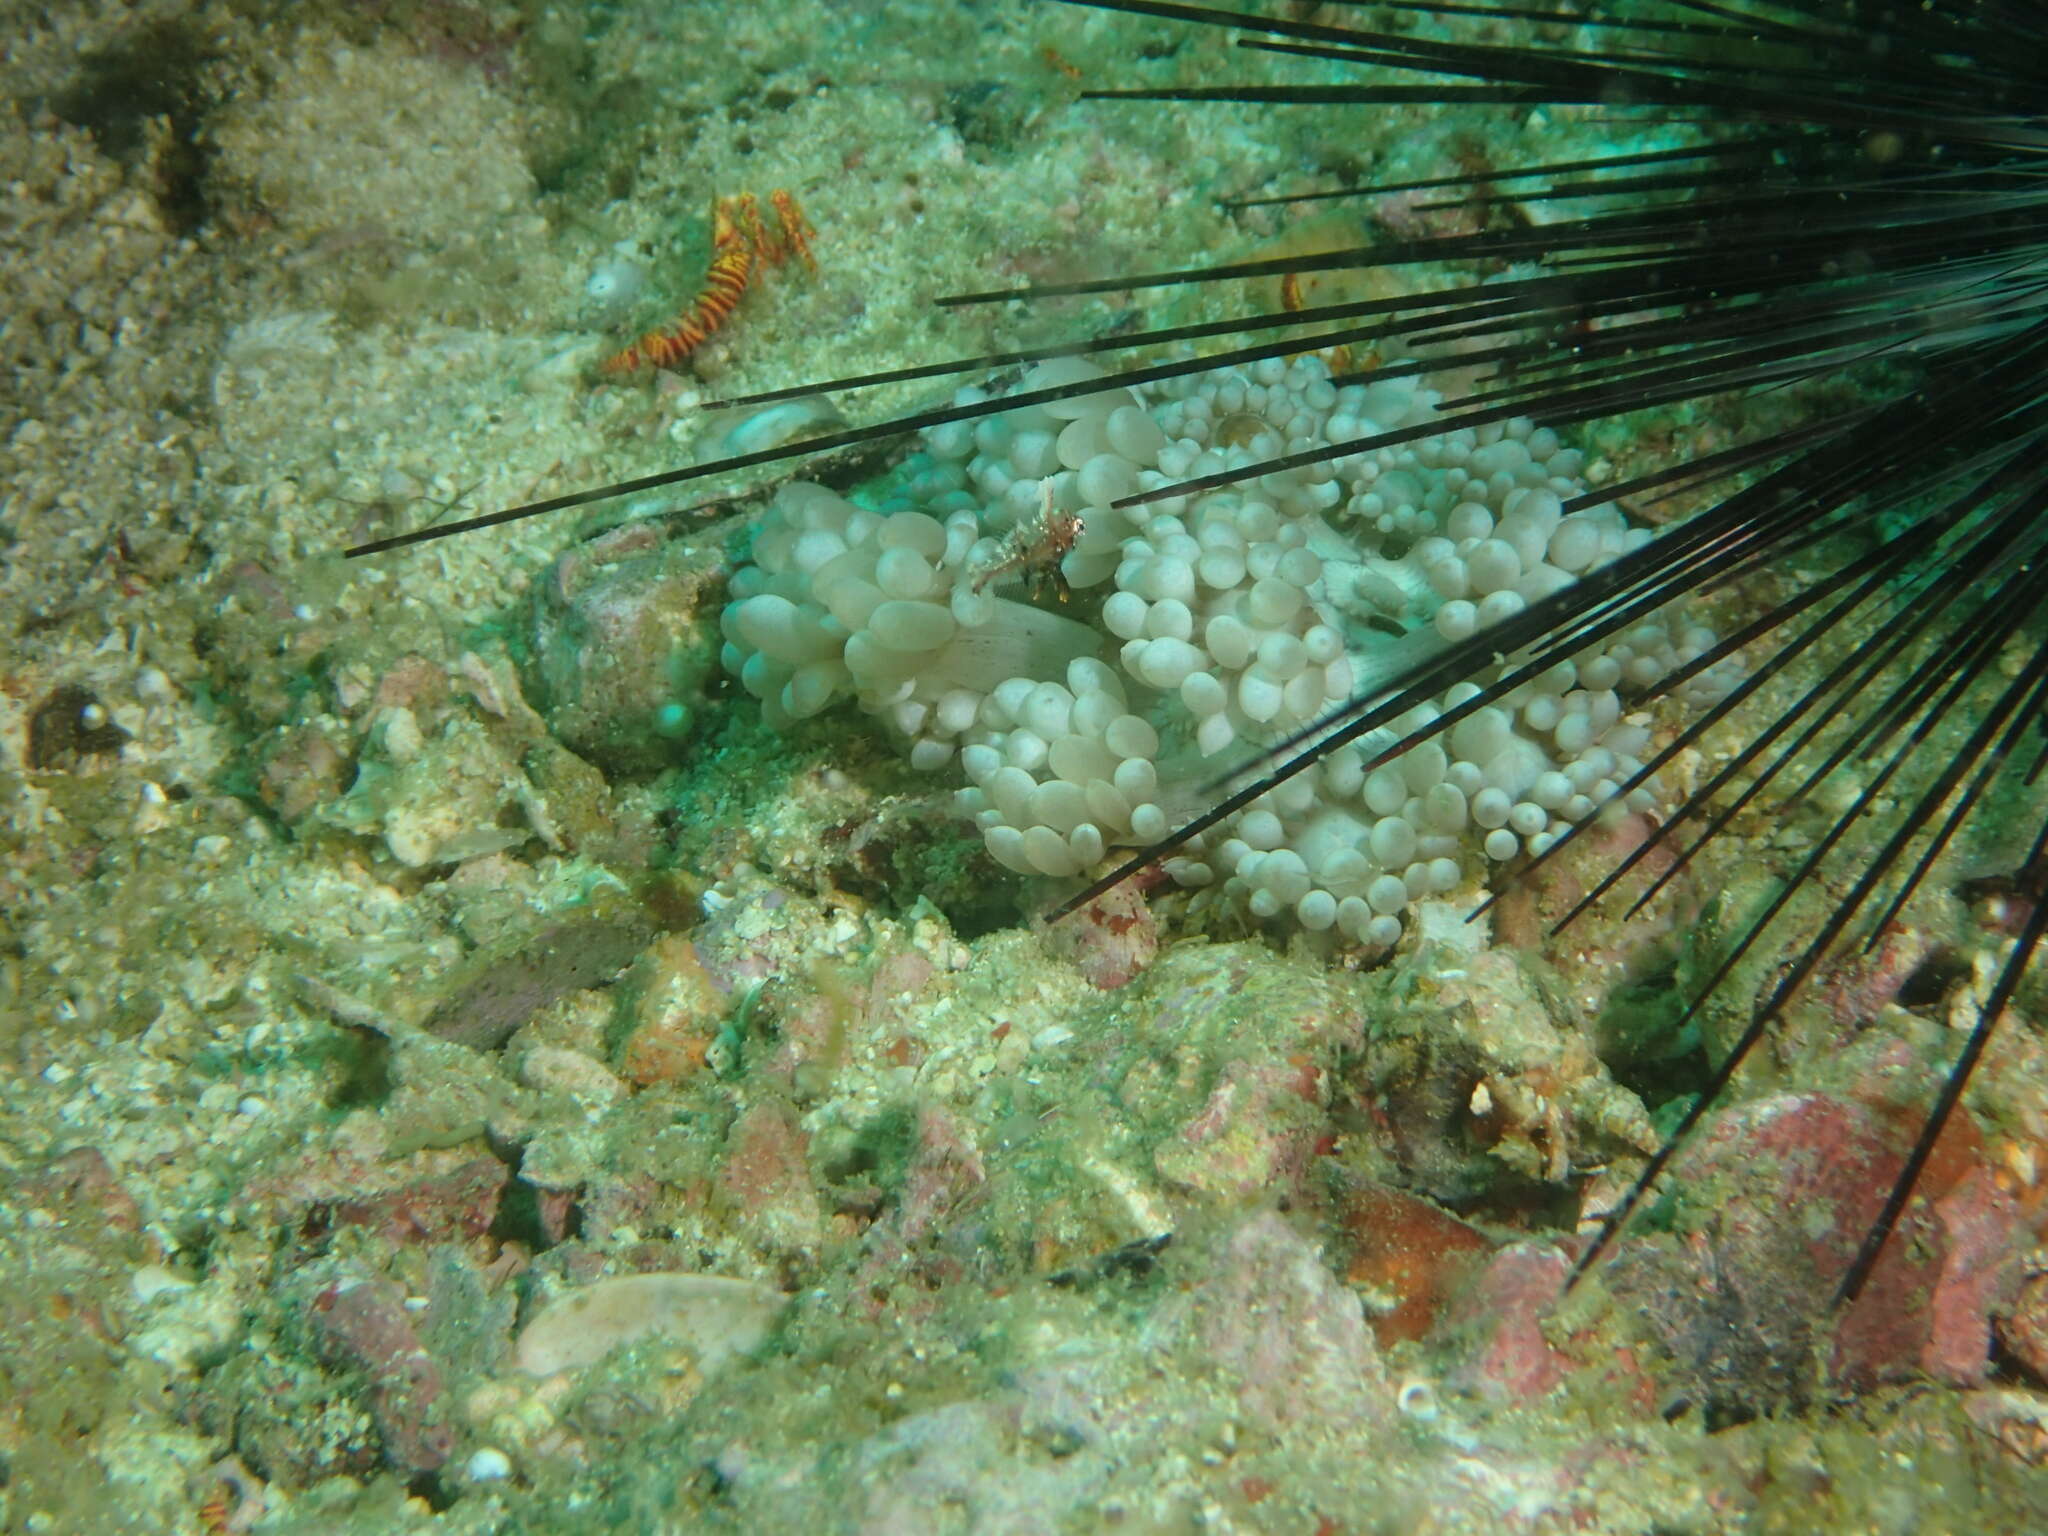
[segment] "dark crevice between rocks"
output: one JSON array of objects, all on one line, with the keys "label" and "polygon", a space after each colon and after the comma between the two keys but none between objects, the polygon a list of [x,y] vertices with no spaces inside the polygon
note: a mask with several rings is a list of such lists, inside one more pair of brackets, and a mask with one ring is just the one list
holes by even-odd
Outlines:
[{"label": "dark crevice between rocks", "polygon": [[1678,1025],[1686,1000],[1678,979],[1678,953],[1670,945],[1660,945],[1648,950],[1611,991],[1590,1032],[1597,1053],[1617,1083],[1635,1093],[1658,1124],[1688,1105],[1710,1083],[1713,1067],[1696,1022]]},{"label": "dark crevice between rocks", "polygon": [[389,1098],[394,1085],[391,1073],[392,1047],[389,1038],[371,1028],[343,1028],[339,1029],[339,1041],[332,1051],[334,1072],[327,1102],[330,1108],[338,1111],[378,1108]]},{"label": "dark crevice between rocks", "polygon": [[1943,1003],[1953,987],[1969,978],[1971,970],[1968,958],[1946,947],[1938,947],[1927,955],[1903,981],[1895,997],[1898,1005],[1909,1010],[1932,1009]]},{"label": "dark crevice between rocks", "polygon": [[449,1485],[439,1470],[416,1473],[407,1481],[407,1491],[410,1496],[425,1503],[433,1513],[441,1513],[453,1506],[460,1497],[460,1492]]},{"label": "dark crevice between rocks", "polygon": [[80,685],[66,684],[53,689],[34,709],[28,719],[26,763],[33,770],[74,770],[92,758],[116,755],[129,738],[128,732],[108,719],[95,694]]},{"label": "dark crevice between rocks", "polygon": [[[164,20],[141,26],[111,44],[84,54],[74,77],[48,104],[59,119],[88,131],[103,154],[130,169],[145,171],[149,192],[170,229],[178,235],[192,235],[211,219],[208,173],[214,152],[203,132],[206,113],[212,104],[204,73],[216,57],[192,23]],[[148,124],[157,117],[168,120],[169,137],[152,151]]]},{"label": "dark crevice between rocks", "polygon": [[559,1215],[551,1218],[542,1206],[549,1195],[516,1176],[506,1186],[488,1232],[491,1237],[502,1243],[517,1243],[536,1255],[580,1235],[582,1228],[582,1210],[580,1202],[570,1202]]}]

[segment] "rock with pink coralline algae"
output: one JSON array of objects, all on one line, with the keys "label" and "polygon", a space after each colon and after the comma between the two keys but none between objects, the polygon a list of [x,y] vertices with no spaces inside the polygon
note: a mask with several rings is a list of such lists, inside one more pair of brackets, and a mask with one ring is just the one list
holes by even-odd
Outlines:
[{"label": "rock with pink coralline algae", "polygon": [[1092,987],[1113,991],[1126,985],[1157,958],[1161,946],[1156,921],[1135,881],[1124,881],[1045,930],[1045,941],[1052,952],[1072,962]]},{"label": "rock with pink coralline algae", "polygon": [[1676,1361],[1681,1395],[1704,1406],[1710,1421],[1730,1422],[1810,1401],[1817,1356],[1832,1387],[1853,1390],[1929,1377],[1957,1386],[1980,1383],[1990,1368],[1992,1316],[2006,1309],[2018,1283],[2017,1261],[2024,1236],[2016,1203],[1984,1163],[1977,1133],[1965,1118],[1953,1122],[1921,1179],[1918,1191],[1856,1299],[1837,1309],[1832,1301],[1903,1165],[1911,1127],[1847,1098],[1818,1093],[1778,1094],[1714,1114],[1669,1173],[1669,1210],[1681,1237],[1631,1237],[1608,1272],[1609,1284]]},{"label": "rock with pink coralline algae", "polygon": [[1247,1425],[1275,1433],[1314,1422],[1362,1426],[1389,1423],[1395,1412],[1393,1389],[1358,1296],[1332,1272],[1313,1243],[1270,1210],[1242,1221],[1208,1258],[1209,1268],[1188,1290],[1161,1303],[1147,1327],[1149,1343],[1183,1355],[1192,1374],[1222,1371],[1235,1380],[1238,1409]]},{"label": "rock with pink coralline algae", "polygon": [[413,1324],[403,1288],[387,1281],[353,1277],[325,1287],[312,1300],[312,1329],[322,1354],[334,1363],[360,1371],[367,1378],[370,1407],[390,1462],[413,1472],[434,1471],[446,1462],[456,1443],[441,1366],[425,1348]]},{"label": "rock with pink coralline algae", "polygon": [[724,1159],[716,1182],[734,1224],[751,1239],[777,1256],[815,1255],[826,1235],[825,1215],[807,1163],[808,1139],[791,1112],[782,1104],[767,1100],[745,1109],[727,1134]]},{"label": "rock with pink coralline algae", "polygon": [[1547,1243],[1514,1243],[1494,1254],[1452,1304],[1445,1328],[1469,1340],[1454,1378],[1457,1384],[1493,1401],[1524,1402],[1539,1399],[1561,1384],[1571,1372],[1572,1360],[1552,1345],[1544,1332],[1544,1320],[1560,1300],[1569,1268],[1567,1257]]}]

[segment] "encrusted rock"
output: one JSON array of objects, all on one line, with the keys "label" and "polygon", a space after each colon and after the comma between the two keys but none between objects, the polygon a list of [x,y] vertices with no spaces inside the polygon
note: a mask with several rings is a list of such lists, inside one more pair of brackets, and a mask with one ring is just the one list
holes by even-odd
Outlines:
[{"label": "encrusted rock", "polygon": [[614,1057],[617,1070],[627,1081],[643,1086],[685,1078],[701,1070],[730,1004],[727,994],[707,973],[689,934],[667,934],[647,947],[618,989],[619,1013],[623,1035]]},{"label": "encrusted rock", "polygon": [[516,1364],[530,1374],[544,1376],[591,1365],[615,1348],[658,1336],[676,1342],[693,1351],[698,1369],[705,1374],[761,1344],[787,1298],[773,1288],[748,1281],[701,1274],[655,1273],[611,1277],[552,1301],[522,1330],[516,1345]]},{"label": "encrusted rock", "polygon": [[445,1463],[456,1444],[441,1367],[425,1349],[407,1311],[405,1291],[386,1281],[359,1278],[342,1280],[321,1290],[312,1300],[312,1328],[324,1353],[333,1361],[361,1370],[368,1378],[370,1403],[390,1461],[412,1472],[432,1471]]},{"label": "encrusted rock", "polygon": [[770,1252],[781,1255],[815,1254],[825,1235],[825,1217],[807,1164],[807,1138],[785,1106],[765,1101],[744,1111],[727,1135],[725,1157],[717,1184],[741,1230]]},{"label": "encrusted rock", "polygon": [[573,750],[613,772],[646,772],[673,760],[679,743],[694,731],[704,711],[703,685],[716,667],[720,644],[714,614],[704,605],[721,599],[726,566],[721,535],[665,543],[657,527],[628,523],[566,553],[534,590],[532,687],[553,732]]},{"label": "encrusted rock", "polygon": [[1615,1082],[1583,1043],[1565,1000],[1546,984],[1539,967],[1502,948],[1453,956],[1431,947],[1365,983],[1373,1021],[1365,1062],[1371,1088],[1392,1129],[1395,1151],[1405,1172],[1427,1195],[1459,1204],[1484,1193],[1507,1173],[1521,1180],[1562,1183],[1576,1167],[1624,1152],[1652,1151],[1659,1142],[1638,1099]]},{"label": "encrusted rock", "polygon": [[1383,1346],[1425,1336],[1455,1289],[1493,1243],[1484,1233],[1425,1200],[1376,1181],[1360,1181],[1341,1196],[1340,1215],[1351,1249],[1343,1275],[1365,1300],[1375,1336]]},{"label": "encrusted rock", "polygon": [[1190,1373],[1227,1372],[1237,1382],[1237,1402],[1245,1422],[1270,1433],[1306,1423],[1365,1425],[1386,1423],[1394,1413],[1393,1390],[1358,1298],[1329,1270],[1314,1246],[1276,1213],[1264,1212],[1247,1218],[1230,1232],[1210,1260],[1210,1268],[1191,1289],[1160,1304],[1147,1327],[1154,1344],[1182,1352]]},{"label": "encrusted rock", "polygon": [[654,935],[652,923],[629,904],[607,897],[562,914],[538,931],[510,935],[462,963],[443,983],[442,995],[425,1025],[432,1033],[482,1051],[497,1048],[538,1011],[571,992],[611,982]]}]

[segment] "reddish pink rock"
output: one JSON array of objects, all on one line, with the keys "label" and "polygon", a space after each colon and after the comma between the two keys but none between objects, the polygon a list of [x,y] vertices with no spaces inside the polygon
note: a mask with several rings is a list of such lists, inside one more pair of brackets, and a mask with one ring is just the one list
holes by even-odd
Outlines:
[{"label": "reddish pink rock", "polygon": [[1338,1214],[1352,1246],[1344,1278],[1367,1298],[1372,1327],[1380,1345],[1420,1339],[1432,1328],[1452,1292],[1493,1244],[1483,1233],[1430,1202],[1376,1181],[1363,1181],[1342,1195]]},{"label": "reddish pink rock", "polygon": [[536,1224],[543,1242],[550,1247],[565,1241],[577,1227],[578,1199],[576,1190],[534,1187],[534,1196]]},{"label": "reddish pink rock", "polygon": [[663,1188],[650,1176],[638,1174],[600,1178],[593,1181],[582,1191],[578,1201],[581,1230],[600,1234],[612,1232],[621,1227],[645,1225],[661,1194]]},{"label": "reddish pink rock", "polygon": [[92,1147],[79,1147],[61,1154],[34,1171],[18,1177],[13,1193],[20,1205],[41,1207],[56,1215],[61,1227],[68,1228],[81,1221],[88,1230],[105,1227],[132,1234],[144,1226],[140,1207],[121,1182],[101,1151]]},{"label": "reddish pink rock", "polygon": [[1635,894],[1671,871],[1677,852],[1669,842],[1659,842],[1635,864],[1623,887],[1629,894],[1617,907],[1615,891],[1552,937],[1553,929],[1578,903],[1645,843],[1658,830],[1640,813],[1588,824],[1568,845],[1513,881],[1498,897],[1493,908],[1496,944],[1546,955],[1589,1018],[1596,1016],[1612,988],[1625,983],[1646,952],[1663,942],[1697,905],[1697,889],[1689,869],[1670,878],[1645,911],[1629,922],[1617,920]]},{"label": "reddish pink rock", "polygon": [[1803,1400],[1811,1382],[1806,1360],[1817,1345],[1828,1359],[1832,1384],[1854,1391],[1925,1376],[1958,1386],[1979,1383],[1988,1371],[1992,1317],[2014,1293],[2016,1256],[2024,1236],[2017,1203],[2000,1188],[1967,1116],[1954,1121],[1857,1299],[1838,1311],[1831,1304],[1901,1169],[1914,1125],[1833,1094],[1776,1094],[1714,1115],[1667,1176],[1684,1245],[1648,1238],[1625,1241],[1612,1274],[1615,1291],[1662,1338],[1696,1395],[1736,1417]]},{"label": "reddish pink rock", "polygon": [[934,978],[935,969],[929,957],[919,950],[907,949],[886,954],[877,964],[868,991],[868,1014],[872,1021],[894,1021],[896,1014],[909,1011],[904,1004],[922,997]]},{"label": "reddish pink rock", "polygon": [[423,656],[409,653],[390,666],[379,678],[371,698],[372,708],[408,708],[423,716],[421,724],[427,724],[426,717],[446,704],[449,693],[449,681],[445,666]]},{"label": "reddish pink rock", "polygon": [[807,1139],[786,1106],[766,1101],[746,1109],[728,1133],[726,1154],[717,1181],[741,1228],[756,1242],[782,1256],[815,1254],[825,1234],[824,1214],[807,1165]]},{"label": "reddish pink rock", "polygon": [[1922,1359],[1923,1368],[1938,1379],[1953,1385],[1975,1385],[1985,1380],[1990,1356],[1992,1314],[2003,1310],[2016,1295],[2021,1276],[2017,1259],[2021,1238],[2018,1201],[2002,1187],[1990,1166],[1980,1163],[1970,1168],[1934,1205],[1942,1227],[1946,1250],[1931,1306],[1930,1338]]},{"label": "reddish pink rock", "polygon": [[420,1249],[439,1243],[461,1243],[486,1234],[493,1223],[510,1171],[491,1156],[465,1156],[457,1149],[424,1150],[401,1157],[379,1158],[338,1138],[337,1146],[321,1143],[241,1186],[234,1207],[245,1219],[298,1228],[304,1241],[315,1243],[333,1225],[365,1226],[388,1248]]},{"label": "reddish pink rock", "polygon": [[1113,990],[1124,986],[1154,961],[1160,949],[1156,922],[1139,889],[1136,879],[1121,882],[1073,913],[1043,930],[1048,949],[1073,963],[1087,981],[1100,990]]},{"label": "reddish pink rock", "polygon": [[1918,970],[1934,947],[1927,933],[1893,923],[1884,930],[1874,949],[1853,948],[1830,964],[1811,990],[1811,999],[1826,1006],[1838,1023],[1859,1025],[1873,1019],[1881,1008],[1895,1000],[1902,986]]},{"label": "reddish pink rock", "polygon": [[420,1177],[394,1190],[338,1203],[333,1210],[336,1223],[372,1227],[383,1242],[395,1245],[429,1244],[476,1238],[487,1232],[495,1219],[508,1172],[505,1165],[494,1158],[480,1156],[444,1174]]},{"label": "reddish pink rock", "polygon": [[1155,1150],[1154,1166],[1163,1179],[1199,1193],[1230,1200],[1261,1198],[1277,1188],[1301,1197],[1305,1174],[1329,1127],[1321,1102],[1327,1090],[1321,1073],[1292,1063],[1239,1059],[1228,1062],[1203,1107]]},{"label": "reddish pink rock", "polygon": [[917,1146],[913,1153],[900,1206],[901,1235],[907,1243],[933,1232],[959,1202],[986,1182],[986,1175],[973,1134],[948,1111],[928,1106],[919,1115]]},{"label": "reddish pink rock", "polygon": [[945,1109],[927,1105],[919,1115],[916,1146],[893,1208],[868,1229],[869,1250],[856,1276],[856,1292],[872,1316],[887,1306],[887,1291],[908,1266],[915,1250],[953,1221],[960,1207],[986,1183],[987,1176],[972,1132]]},{"label": "reddish pink rock", "polygon": [[1452,1304],[1446,1326],[1475,1341],[1453,1378],[1458,1384],[1494,1401],[1528,1401],[1544,1396],[1566,1379],[1573,1367],[1570,1359],[1552,1346],[1542,1331],[1541,1320],[1559,1301],[1570,1266],[1562,1252],[1546,1244],[1522,1241],[1499,1250]]},{"label": "reddish pink rock", "polygon": [[330,722],[320,721],[277,728],[257,750],[262,765],[257,776],[257,791],[262,800],[287,823],[296,823],[316,810],[335,804],[347,790],[350,774],[350,746]]},{"label": "reddish pink rock", "polygon": [[449,1425],[441,1368],[423,1347],[405,1307],[404,1289],[387,1281],[350,1278],[326,1287],[312,1299],[312,1326],[323,1354],[334,1363],[361,1371],[368,1379],[370,1408],[390,1461],[409,1472],[431,1471],[443,1465],[455,1447],[455,1432]]},{"label": "reddish pink rock", "polygon": [[1911,1218],[1892,1236],[1865,1291],[1848,1310],[1836,1334],[1835,1369],[1845,1383],[1854,1386],[1909,1379],[1918,1372],[1955,1387],[1980,1385],[1989,1373],[1993,1314],[2007,1307],[2019,1285],[2017,1202],[1999,1186],[1991,1169],[1978,1163],[1930,1203],[1934,1219]]},{"label": "reddish pink rock", "polygon": [[713,980],[688,932],[663,935],[643,950],[624,980],[618,996],[628,1025],[614,1060],[619,1074],[639,1087],[687,1079],[702,1070],[731,1002],[729,993]]},{"label": "reddish pink rock", "polygon": [[810,965],[804,983],[769,988],[762,1003],[779,1042],[764,1069],[767,1075],[789,1086],[800,1069],[808,1067],[829,1075],[857,1039],[884,1039],[909,1027],[919,1005],[932,997],[935,984],[944,986],[930,957],[915,948],[884,952],[877,959],[872,977],[862,985],[852,968],[834,964]]}]

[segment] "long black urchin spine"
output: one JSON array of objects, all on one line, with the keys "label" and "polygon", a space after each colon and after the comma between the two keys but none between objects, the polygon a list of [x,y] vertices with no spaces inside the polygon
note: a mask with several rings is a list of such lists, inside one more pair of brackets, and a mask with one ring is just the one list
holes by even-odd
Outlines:
[{"label": "long black urchin spine", "polygon": [[[1252,16],[1142,0],[1068,2],[1241,31],[1241,43],[1355,70],[1357,84],[1103,91],[1101,97],[1365,109],[1448,103],[1598,109],[1619,125],[1689,125],[1698,144],[1355,189],[1353,195],[1429,187],[1485,196],[1502,222],[1474,233],[1386,242],[1325,255],[1327,265],[1513,264],[1506,280],[1428,289],[1362,316],[1346,305],[1296,313],[1325,345],[1400,335],[1426,360],[1450,347],[1482,380],[1444,413],[1454,426],[1525,413],[1551,425],[1590,422],[1655,405],[1793,391],[1797,416],[1715,456],[1672,464],[1627,486],[1632,495],[1722,483],[1722,500],[1612,568],[1421,664],[1389,695],[1363,700],[1279,749],[1274,766],[1223,804],[1233,809],[1456,680],[1511,658],[1476,697],[1376,755],[1386,762],[1668,600],[1796,568],[1799,577],[1738,632],[1658,687],[1665,692],[1730,655],[1751,657],[1750,680],[1680,731],[1625,789],[1689,749],[1808,653],[1833,663],[1754,726],[1753,741],[1674,810],[1655,837],[1572,913],[1585,910],[1658,845],[1676,847],[1679,867],[1744,808],[1795,804],[1831,774],[1860,785],[1686,1005],[1688,1018],[1776,928],[1796,896],[1828,876],[1843,884],[1823,920],[1789,959],[1695,1103],[1579,1261],[1587,1267],[1801,986],[1838,944],[1875,941],[1957,838],[1973,826],[2037,896],[2048,825],[2039,786],[2048,734],[2048,55],[2040,11],[2013,4],[1672,3],[1593,22],[1546,15],[1562,42],[1456,41],[1456,17],[1532,18],[1506,9],[1408,4],[1445,25],[1413,32]],[[1840,1286],[1844,1299],[1860,1289],[2039,944],[2048,903],[2035,899],[1876,1225]],[[1270,462],[1149,493],[1156,500],[1273,471]],[[1156,273],[1136,281],[1158,285],[1253,273],[1243,264],[1220,273]],[[1298,456],[1300,462],[1386,444],[1385,436]]]},{"label": "long black urchin spine", "polygon": [[[1739,662],[1747,676],[1680,726],[1623,791],[1715,737],[1748,735],[1570,917],[1618,890],[1655,849],[1683,868],[1738,818],[1812,803],[1823,780],[1840,787],[1778,893],[1742,929],[1686,1003],[1693,1012],[1764,944],[1791,948],[1698,1100],[1579,1261],[1586,1268],[1805,982],[1842,945],[1875,942],[1949,851],[1971,841],[2027,900],[1944,1088],[1841,1292],[1858,1292],[2041,942],[2048,892],[2048,337],[2048,13],[2022,0],[1666,0],[1598,11],[1403,0],[1264,15],[1160,0],[1061,0],[1234,35],[1240,46],[1300,61],[1302,85],[1144,85],[1089,94],[1118,101],[1241,102],[1314,113],[1337,139],[1384,111],[1458,110],[1600,123],[1617,148],[1246,201],[1433,195],[1413,210],[1477,212],[1458,233],[1361,237],[1327,252],[950,297],[960,306],[1374,268],[1412,275],[1393,295],[985,354],[808,387],[843,389],[989,371],[1074,352],[1145,359],[1115,376],[1131,386],[1321,348],[1377,349],[1376,379],[1456,365],[1470,382],[1430,424],[1332,444],[1140,493],[1119,507],[1185,496],[1454,429],[1525,417],[1568,430],[1690,404],[1739,421],[1732,439],[1592,491],[1564,511],[1621,498],[1703,505],[1640,548],[1469,639],[1414,648],[1407,666],[1234,777],[1216,807],[1062,905],[1067,913],[1289,778],[1468,679],[1477,694],[1373,753],[1367,768],[1387,762],[1676,601],[1727,590],[1738,627],[1642,698]],[[1092,391],[1095,381],[948,406],[730,460],[669,471],[362,546],[355,555]],[[1801,938],[1789,938],[1792,909],[1824,887],[1826,915]]]}]

